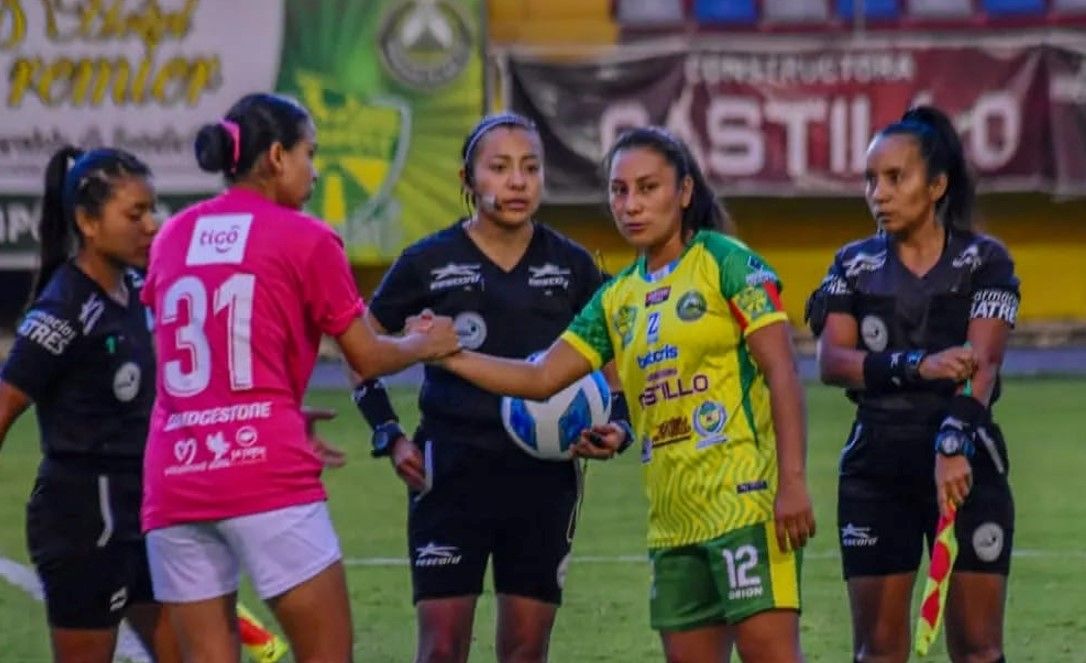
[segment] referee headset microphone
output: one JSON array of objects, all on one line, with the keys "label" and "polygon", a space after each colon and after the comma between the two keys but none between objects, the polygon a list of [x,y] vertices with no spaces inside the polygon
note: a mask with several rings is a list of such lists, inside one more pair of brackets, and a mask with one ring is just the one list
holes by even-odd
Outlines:
[{"label": "referee headset microphone", "polygon": [[481,206],[499,213],[503,209],[501,203],[495,194],[488,194],[480,197]]}]

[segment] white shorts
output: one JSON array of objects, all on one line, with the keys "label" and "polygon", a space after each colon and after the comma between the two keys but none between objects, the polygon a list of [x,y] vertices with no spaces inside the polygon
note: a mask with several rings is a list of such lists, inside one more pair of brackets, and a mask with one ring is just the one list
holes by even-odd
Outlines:
[{"label": "white shorts", "polygon": [[326,504],[322,501],[222,520],[189,523],[152,530],[146,536],[149,563],[155,598],[160,602],[185,603],[205,600],[237,592],[241,566],[247,572],[258,595],[264,600],[280,595],[313,577],[341,558],[339,543],[331,522]]}]

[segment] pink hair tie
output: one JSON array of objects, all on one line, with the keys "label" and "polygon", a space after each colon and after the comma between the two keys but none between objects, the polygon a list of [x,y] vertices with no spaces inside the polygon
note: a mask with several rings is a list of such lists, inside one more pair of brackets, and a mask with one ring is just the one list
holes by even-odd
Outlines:
[{"label": "pink hair tie", "polygon": [[232,139],[233,145],[233,151],[232,160],[228,169],[228,173],[233,173],[238,166],[240,159],[240,145],[241,135],[239,126],[236,122],[223,118],[218,123],[225,129]]}]

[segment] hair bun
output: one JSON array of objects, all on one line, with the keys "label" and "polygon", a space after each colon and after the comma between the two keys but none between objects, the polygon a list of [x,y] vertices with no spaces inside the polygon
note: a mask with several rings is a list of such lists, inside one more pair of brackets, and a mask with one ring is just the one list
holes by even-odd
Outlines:
[{"label": "hair bun", "polygon": [[195,155],[199,167],[206,172],[216,173],[225,172],[229,169],[233,151],[233,139],[223,126],[216,124],[206,124],[199,129],[195,142]]}]

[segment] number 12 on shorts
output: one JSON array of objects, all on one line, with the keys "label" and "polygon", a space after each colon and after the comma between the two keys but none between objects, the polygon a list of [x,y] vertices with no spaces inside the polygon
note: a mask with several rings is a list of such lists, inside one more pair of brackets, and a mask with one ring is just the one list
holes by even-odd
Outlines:
[{"label": "number 12 on shorts", "polygon": [[762,577],[751,572],[757,567],[759,560],[758,550],[752,545],[740,545],[734,551],[726,548],[721,550],[721,555],[725,565],[728,578],[729,589],[728,598],[732,599],[749,598],[763,595]]}]

